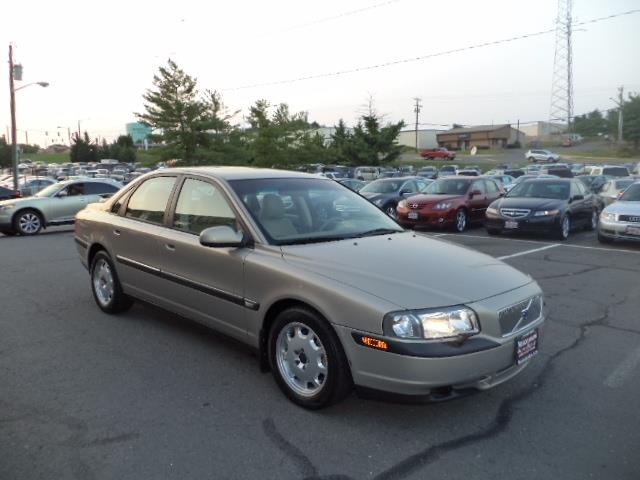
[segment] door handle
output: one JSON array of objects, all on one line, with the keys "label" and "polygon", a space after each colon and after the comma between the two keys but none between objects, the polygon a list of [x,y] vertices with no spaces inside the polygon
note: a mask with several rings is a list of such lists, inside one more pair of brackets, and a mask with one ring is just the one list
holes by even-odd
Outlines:
[{"label": "door handle", "polygon": [[165,248],[169,251],[175,251],[175,246],[172,244],[165,244]]},{"label": "door handle", "polygon": [[119,236],[121,235],[121,231],[117,229],[114,229],[113,231],[114,235]]}]

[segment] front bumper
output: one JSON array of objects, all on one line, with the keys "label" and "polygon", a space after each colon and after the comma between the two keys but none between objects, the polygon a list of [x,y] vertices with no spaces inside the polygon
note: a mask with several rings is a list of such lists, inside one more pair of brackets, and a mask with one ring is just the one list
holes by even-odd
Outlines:
[{"label": "front bumper", "polygon": [[615,221],[605,221],[600,219],[598,226],[598,233],[602,236],[607,238],[634,241],[640,241],[640,233],[632,233],[634,229],[640,229],[640,224],[636,224],[632,223]]},{"label": "front bumper", "polygon": [[[397,220],[403,227],[419,227],[442,228],[447,228],[453,226],[455,222],[455,210],[418,210],[406,209],[404,210],[397,211]],[[408,217],[408,213],[417,213],[418,217],[417,219],[412,219]]]},{"label": "front bumper", "polygon": [[13,214],[16,210],[17,209],[12,209],[10,210],[0,210],[0,228],[4,229],[11,228],[13,227],[12,222],[12,218]]},{"label": "front bumper", "polygon": [[[356,386],[371,390],[411,396],[429,396],[444,389],[451,392],[469,390],[485,390],[496,386],[512,378],[525,369],[531,360],[517,365],[515,357],[515,340],[521,335],[535,329],[539,331],[545,320],[544,313],[521,330],[503,337],[496,331],[497,315],[498,311],[520,299],[540,293],[537,284],[533,283],[519,289],[468,306],[479,313],[482,330],[480,334],[470,338],[478,341],[476,352],[449,344],[450,352],[438,352],[436,356],[422,356],[386,351],[363,345],[353,339],[368,332],[359,332],[344,326],[335,326],[351,365],[352,376]],[[369,334],[375,338],[392,342],[398,341],[380,335]]]},{"label": "front bumper", "polygon": [[[500,215],[493,216],[487,215],[484,222],[485,228],[510,232],[539,233],[551,233],[560,228],[560,215],[535,217],[531,215],[521,218],[514,218],[504,217]],[[517,222],[517,228],[505,228],[506,222]]]}]

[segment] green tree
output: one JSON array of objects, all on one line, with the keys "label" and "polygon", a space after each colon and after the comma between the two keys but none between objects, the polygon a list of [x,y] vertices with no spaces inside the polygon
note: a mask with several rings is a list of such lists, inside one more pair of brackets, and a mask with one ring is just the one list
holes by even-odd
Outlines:
[{"label": "green tree", "polygon": [[598,109],[597,109],[587,114],[575,117],[573,123],[573,130],[577,133],[585,137],[593,137],[599,134],[609,132],[609,124],[606,119]]},{"label": "green tree", "polygon": [[354,157],[353,150],[353,139],[351,134],[347,128],[343,119],[340,119],[337,126],[336,124],[335,129],[331,136],[330,143],[330,151],[336,163],[351,163]]},{"label": "green tree", "polygon": [[628,100],[623,103],[623,137],[625,141],[632,142],[636,150],[640,147],[640,95],[634,94],[630,94]]},{"label": "green tree", "polygon": [[159,72],[153,78],[154,89],[150,89],[143,95],[145,112],[136,114],[137,118],[157,131],[156,137],[167,144],[169,150],[174,154],[189,162],[194,160],[194,156],[205,125],[203,119],[207,106],[199,98],[196,79],[187,74],[173,61],[169,59],[167,66],[159,68]]},{"label": "green tree", "polygon": [[400,131],[405,125],[403,121],[396,123],[390,123],[383,127],[381,124],[382,118],[374,112],[370,112],[361,116],[360,120],[354,129],[352,137],[352,146],[349,151],[353,163],[357,165],[377,165],[390,162],[398,158],[402,150],[396,141]]},{"label": "green tree", "polygon": [[265,100],[258,100],[251,108],[247,119],[251,127],[248,133],[249,149],[252,163],[257,166],[269,167],[274,165],[285,166],[302,163],[301,149],[306,148],[319,149],[318,140],[310,138],[309,125],[306,112],[291,113],[287,104],[279,104],[273,114],[269,114],[270,104]]},{"label": "green tree", "polygon": [[128,135],[120,135],[115,142],[108,144],[105,139],[98,148],[97,155],[99,159],[116,159],[120,161],[131,163],[136,161],[136,149],[132,138]]},{"label": "green tree", "polygon": [[99,147],[96,143],[91,141],[89,135],[85,130],[83,138],[77,134],[72,138],[72,143],[70,151],[70,156],[71,162],[94,162],[98,160],[98,155]]},{"label": "green tree", "polygon": [[11,158],[11,146],[7,142],[3,135],[0,139],[0,168],[6,168],[10,167],[12,163]]}]

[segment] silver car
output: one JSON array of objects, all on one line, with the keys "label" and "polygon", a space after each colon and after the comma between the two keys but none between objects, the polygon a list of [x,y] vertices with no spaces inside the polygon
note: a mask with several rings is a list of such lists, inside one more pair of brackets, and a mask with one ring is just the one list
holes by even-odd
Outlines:
[{"label": "silver car", "polygon": [[640,182],[636,182],[627,188],[618,200],[608,206],[601,212],[598,227],[598,240],[603,243],[609,243],[616,239],[627,240],[640,241]]},{"label": "silver car", "polygon": [[557,154],[548,150],[538,149],[530,149],[525,154],[525,158],[530,162],[548,162],[550,163],[557,162],[561,157]]},{"label": "silver car", "polygon": [[86,178],[86,179],[71,180],[52,184],[30,197],[0,201],[0,233],[7,235],[35,235],[48,226],[72,224],[76,213],[90,203],[97,202],[104,196],[112,194],[119,190],[122,185],[110,180],[99,181]]},{"label": "silver car", "polygon": [[137,298],[210,326],[257,349],[263,370],[271,370],[279,387],[294,402],[307,408],[319,408],[343,399],[353,388],[435,399],[453,398],[463,392],[492,388],[520,373],[538,350],[539,330],[545,318],[541,289],[533,279],[496,259],[472,250],[403,230],[388,216],[353,191],[331,180],[301,173],[243,168],[204,167],[161,170],[141,177],[105,202],[91,205],[77,214],[75,240],[82,264],[90,271],[90,285],[98,307],[108,313],[121,312]]}]

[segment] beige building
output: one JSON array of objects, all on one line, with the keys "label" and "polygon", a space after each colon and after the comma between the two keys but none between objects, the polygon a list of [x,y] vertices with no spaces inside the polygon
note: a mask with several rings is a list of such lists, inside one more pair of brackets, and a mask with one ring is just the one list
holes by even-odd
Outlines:
[{"label": "beige building", "polygon": [[500,125],[482,125],[470,127],[456,128],[446,131],[437,134],[437,141],[440,147],[445,147],[452,150],[468,150],[475,146],[479,148],[504,148],[508,145],[514,144],[518,141],[522,144],[526,142],[524,133],[514,128],[509,124],[504,124]]},{"label": "beige building", "polygon": [[[418,149],[436,148],[438,145],[437,134],[442,130],[427,129],[418,130]],[[406,130],[400,132],[397,139],[397,143],[400,145],[415,148],[416,144],[416,130]]]},{"label": "beige building", "polygon": [[552,123],[543,121],[540,121],[525,125],[521,125],[520,130],[527,135],[528,140],[532,140],[547,141],[555,139],[560,135],[566,131],[566,125],[564,124]]}]

